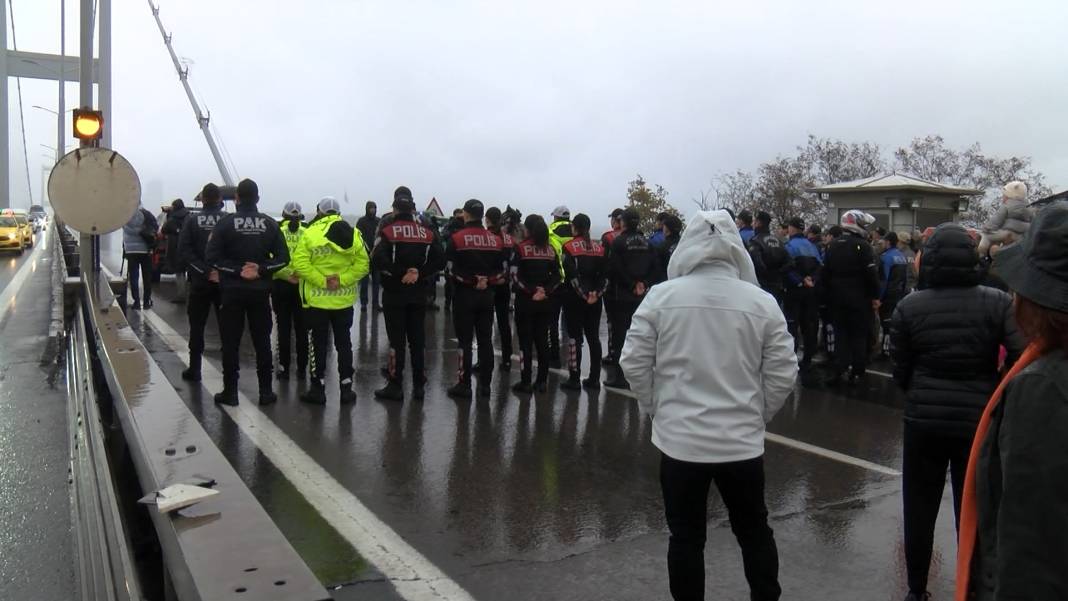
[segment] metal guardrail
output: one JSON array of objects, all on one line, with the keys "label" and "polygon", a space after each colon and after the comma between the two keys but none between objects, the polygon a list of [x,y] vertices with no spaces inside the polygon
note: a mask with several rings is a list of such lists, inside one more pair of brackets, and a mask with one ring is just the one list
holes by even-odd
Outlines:
[{"label": "metal guardrail", "polygon": [[[143,586],[158,584],[167,599],[182,601],[254,600],[259,601],[325,601],[331,597],[275,525],[165,377],[129,325],[106,281],[81,279],[78,317],[67,321],[72,337],[68,357],[71,380],[87,406],[109,397],[111,406],[99,408],[113,418],[110,443],[99,448],[84,444],[84,453],[75,469],[86,472],[86,483],[113,490],[114,480],[131,476],[120,472],[122,458],[136,475],[138,494],[147,494],[175,483],[213,481],[218,494],[191,507],[165,515],[141,504],[130,510],[129,498],[116,504],[127,509],[118,519],[101,508],[117,500],[102,490],[98,498],[80,491],[75,506],[87,508],[87,528],[101,529],[110,536],[105,542],[79,538],[79,555],[88,559],[83,570],[92,571],[91,583],[101,582],[103,592],[114,591],[126,582],[128,596],[98,596],[91,589],[83,599],[142,599],[134,573],[147,573],[142,564],[153,560],[133,553],[138,568],[130,570],[122,555],[129,555],[124,523],[143,521],[149,516],[162,569],[165,586],[142,579]],[[89,437],[109,429],[82,411],[78,428]],[[101,473],[100,466],[112,465],[110,474]],[[89,367],[95,368],[95,390]]]}]

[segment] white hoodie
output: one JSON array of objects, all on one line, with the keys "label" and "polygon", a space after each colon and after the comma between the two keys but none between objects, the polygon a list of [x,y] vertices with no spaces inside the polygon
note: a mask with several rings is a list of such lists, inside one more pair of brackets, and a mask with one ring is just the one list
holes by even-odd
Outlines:
[{"label": "white hoodie", "polygon": [[792,336],[788,334],[785,319],[774,298],[758,287],[753,264],[727,211],[702,211],[691,219],[668,266],[669,281],[653,286],[635,314],[619,362],[643,411],[653,417],[652,443],[669,457],[688,462],[717,463],[754,459],[764,453],[765,425],[783,405],[795,386],[798,369]]}]

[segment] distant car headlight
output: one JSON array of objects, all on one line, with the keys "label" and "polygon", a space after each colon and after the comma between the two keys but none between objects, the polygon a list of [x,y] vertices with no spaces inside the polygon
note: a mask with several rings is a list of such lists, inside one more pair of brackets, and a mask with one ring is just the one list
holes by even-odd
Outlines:
[{"label": "distant car headlight", "polygon": [[14,233],[9,233],[6,237],[10,240],[15,240],[17,237],[18,236]]}]

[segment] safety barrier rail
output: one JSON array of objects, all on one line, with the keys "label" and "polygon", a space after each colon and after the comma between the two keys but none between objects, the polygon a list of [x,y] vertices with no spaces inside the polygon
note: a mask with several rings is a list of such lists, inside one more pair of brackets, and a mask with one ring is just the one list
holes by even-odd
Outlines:
[{"label": "safety barrier rail", "polygon": [[[324,601],[331,597],[282,534],[180,398],[129,325],[106,280],[90,277],[78,281],[79,296],[65,322],[69,340],[68,371],[72,402],[72,427],[77,455],[72,471],[79,481],[75,500],[79,555],[82,559],[83,599],[131,599],[154,598],[150,590],[159,591],[163,598],[190,601],[254,599],[258,601]],[[161,515],[155,508],[131,502],[131,497],[146,495],[175,483],[208,483],[220,493],[183,510]],[[67,260],[77,256],[64,247]],[[67,230],[59,224],[57,239]],[[66,291],[76,288],[69,277]],[[153,539],[149,545],[145,541],[146,531]]]}]

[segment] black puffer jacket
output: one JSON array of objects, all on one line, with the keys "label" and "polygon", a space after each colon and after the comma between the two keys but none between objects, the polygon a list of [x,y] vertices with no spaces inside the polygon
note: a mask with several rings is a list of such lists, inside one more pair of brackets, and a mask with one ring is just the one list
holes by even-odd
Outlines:
[{"label": "black puffer jacket", "polygon": [[954,224],[944,224],[937,229],[924,247],[920,260],[920,290],[902,300],[893,315],[891,323],[891,338],[895,380],[906,392],[905,420],[911,426],[936,435],[971,438],[987,402],[999,382],[998,359],[1001,344],[1007,348],[1009,366],[1019,357],[1026,344],[1014,321],[1011,297],[1002,291],[978,285],[981,276],[974,243],[963,228]]}]

